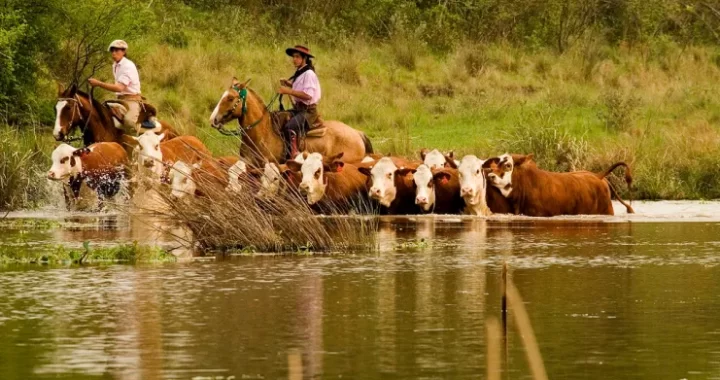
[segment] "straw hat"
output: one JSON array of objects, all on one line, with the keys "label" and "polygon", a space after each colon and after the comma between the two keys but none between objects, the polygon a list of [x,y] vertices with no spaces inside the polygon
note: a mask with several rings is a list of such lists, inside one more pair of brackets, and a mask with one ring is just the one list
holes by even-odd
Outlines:
[{"label": "straw hat", "polygon": [[310,58],[315,58],[310,52],[308,48],[304,46],[300,45],[296,45],[295,47],[288,48],[286,49],[286,53],[288,56],[292,56],[296,52],[304,55]]}]

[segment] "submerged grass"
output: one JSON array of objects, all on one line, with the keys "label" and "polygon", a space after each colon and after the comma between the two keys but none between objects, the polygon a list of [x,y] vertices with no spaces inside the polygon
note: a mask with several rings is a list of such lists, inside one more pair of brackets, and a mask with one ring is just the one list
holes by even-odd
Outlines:
[{"label": "submerged grass", "polygon": [[53,248],[43,249],[30,244],[12,245],[6,245],[0,246],[0,264],[71,264],[94,263],[138,263],[171,262],[176,261],[175,256],[163,249],[155,246],[141,245],[136,242],[109,247],[91,247],[90,242],[85,242],[82,249],[75,249],[60,245]]}]

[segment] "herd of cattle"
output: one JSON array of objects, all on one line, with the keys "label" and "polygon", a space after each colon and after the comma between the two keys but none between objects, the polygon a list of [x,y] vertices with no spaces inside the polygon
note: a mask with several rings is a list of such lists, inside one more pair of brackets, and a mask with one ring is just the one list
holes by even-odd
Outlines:
[{"label": "herd of cattle", "polygon": [[422,213],[488,215],[495,213],[540,216],[591,214],[613,215],[611,196],[616,198],[632,213],[632,207],[620,199],[613,186],[606,178],[616,167],[625,166],[625,181],[631,186],[630,170],[624,162],[615,163],[602,173],[583,171],[564,173],[547,172],[538,167],[531,155],[508,154],[484,159],[469,154],[456,161],[452,154],[423,150],[418,159],[370,154],[358,162],[344,161],[342,153],[327,158],[318,153],[304,152],[282,164],[271,162],[259,167],[235,157],[214,158],[202,142],[193,136],[179,136],[165,141],[163,135],[149,131],[135,138],[136,146],[129,153],[119,143],[103,142],[78,149],[63,143],[52,152],[52,166],[47,174],[49,179],[63,182],[66,186],[66,199],[70,201],[78,198],[82,185],[92,189],[100,200],[117,195],[122,182],[142,172],[175,198],[206,197],[219,192],[231,194],[252,192],[258,199],[293,196],[304,201],[317,213],[360,211],[356,206],[361,204],[372,205],[367,210],[377,210],[385,214],[418,214]]}]

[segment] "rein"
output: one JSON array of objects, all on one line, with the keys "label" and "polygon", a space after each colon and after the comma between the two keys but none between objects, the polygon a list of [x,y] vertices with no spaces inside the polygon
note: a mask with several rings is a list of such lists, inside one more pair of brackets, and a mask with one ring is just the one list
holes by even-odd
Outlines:
[{"label": "rein", "polygon": [[[224,119],[232,115],[240,104],[242,104],[241,113],[238,117],[238,119],[243,118],[247,111],[247,96],[248,92],[247,88],[238,88],[237,86],[233,86],[233,90],[237,91],[239,96],[230,109],[223,117]],[[248,126],[243,126],[240,124],[237,131],[226,130],[222,125],[216,129],[225,136],[240,136],[256,127],[263,119],[265,115],[263,111],[263,116]],[[279,94],[275,94],[264,109],[269,113],[272,106],[279,96]]]},{"label": "rein", "polygon": [[[85,125],[81,128],[81,132],[88,128],[87,127],[89,123],[90,118],[88,117],[86,121],[81,112],[80,103],[78,99],[76,94],[73,98],[59,98],[56,100],[60,101],[73,102],[71,121],[75,119],[76,112],[78,113],[81,121],[85,121]],[[78,141],[83,140],[83,134],[71,138],[70,139],[68,135],[63,141],[67,143],[70,143]]]}]

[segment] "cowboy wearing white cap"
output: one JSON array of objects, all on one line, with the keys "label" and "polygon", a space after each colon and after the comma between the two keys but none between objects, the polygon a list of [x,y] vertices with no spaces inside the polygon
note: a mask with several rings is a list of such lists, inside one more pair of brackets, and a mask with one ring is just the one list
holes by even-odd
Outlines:
[{"label": "cowboy wearing white cap", "polygon": [[293,63],[296,68],[296,72],[287,80],[281,80],[281,86],[278,90],[278,94],[286,94],[291,96],[294,104],[295,115],[285,124],[285,131],[289,145],[290,156],[293,157],[297,154],[298,149],[297,144],[297,139],[301,129],[308,128],[315,124],[318,119],[317,105],[321,97],[321,90],[319,81],[314,69],[312,61],[314,57],[310,52],[308,48],[300,45],[286,49],[286,55],[293,57]]},{"label": "cowboy wearing white cap", "polygon": [[122,100],[127,103],[129,108],[124,116],[123,123],[126,131],[138,132],[136,129],[142,100],[139,73],[134,63],[126,58],[126,52],[128,48],[128,44],[122,40],[115,40],[109,45],[108,50],[112,54],[113,66],[112,65],[115,84],[106,83],[91,77],[88,81],[91,86],[101,87],[106,90],[115,92],[118,99]]}]

